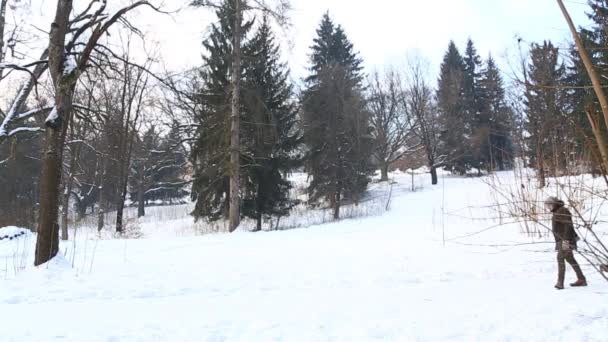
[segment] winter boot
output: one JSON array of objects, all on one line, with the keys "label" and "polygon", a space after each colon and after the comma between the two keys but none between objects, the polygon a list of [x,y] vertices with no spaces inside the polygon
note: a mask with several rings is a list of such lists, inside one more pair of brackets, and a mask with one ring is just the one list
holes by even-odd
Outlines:
[{"label": "winter boot", "polygon": [[586,278],[585,277],[583,273],[579,264],[572,258],[573,259],[571,265],[575,272],[577,277],[577,281],[573,283],[570,284],[570,286],[575,287],[587,286]]},{"label": "winter boot", "polygon": [[582,287],[587,286],[587,283],[585,278],[580,278],[575,282],[570,284],[570,286],[575,287]]},{"label": "winter boot", "polygon": [[564,288],[564,287],[563,283],[558,282],[554,287],[559,290],[563,290]]}]

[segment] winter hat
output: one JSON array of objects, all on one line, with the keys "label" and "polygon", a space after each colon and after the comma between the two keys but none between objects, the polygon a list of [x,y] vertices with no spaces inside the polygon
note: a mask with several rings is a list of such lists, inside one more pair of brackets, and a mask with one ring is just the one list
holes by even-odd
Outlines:
[{"label": "winter hat", "polygon": [[564,206],[564,202],[558,198],[554,196],[550,196],[545,200],[544,204],[547,209],[552,211],[562,206]]},{"label": "winter hat", "polygon": [[554,196],[551,196],[547,198],[544,203],[546,205],[553,205],[561,203],[564,203],[561,200]]}]

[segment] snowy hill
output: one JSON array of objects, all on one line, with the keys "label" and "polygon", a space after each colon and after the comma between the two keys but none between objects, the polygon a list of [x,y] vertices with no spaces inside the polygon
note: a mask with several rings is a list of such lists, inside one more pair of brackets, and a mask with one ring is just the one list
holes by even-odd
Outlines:
[{"label": "snowy hill", "polygon": [[[426,176],[416,176],[423,188],[411,193],[410,175],[394,174],[395,184],[389,211],[383,215],[318,225],[309,228],[274,232],[175,236],[155,235],[135,240],[78,239],[61,246],[67,255],[37,269],[29,268],[0,282],[0,341],[531,341],[605,341],[608,324],[607,288],[604,280],[583,263],[590,284],[586,288],[557,291],[552,288],[557,272],[551,237],[531,239],[521,233],[521,227],[516,224],[501,224],[491,208],[495,200],[490,193],[486,179],[443,177],[438,187],[431,187]],[[171,220],[156,224],[157,228],[171,225]],[[567,269],[567,281],[575,276]],[[512,175],[501,174],[506,183]]]}]

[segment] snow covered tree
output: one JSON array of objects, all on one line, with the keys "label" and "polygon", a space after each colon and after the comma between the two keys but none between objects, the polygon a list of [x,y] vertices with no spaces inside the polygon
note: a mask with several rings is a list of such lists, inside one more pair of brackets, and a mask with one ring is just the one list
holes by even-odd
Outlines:
[{"label": "snow covered tree", "polygon": [[[73,114],[73,102],[75,90],[80,77],[90,66],[91,56],[98,45],[99,39],[130,10],[142,6],[153,6],[147,1],[137,1],[109,16],[105,13],[106,3],[99,3],[97,7],[93,1],[82,13],[73,13],[72,0],[58,0],[53,23],[49,35],[49,45],[43,56],[48,55],[47,61],[35,65],[47,64],[53,86],[54,104],[45,122],[45,140],[42,156],[42,168],[40,180],[40,202],[35,259],[36,266],[45,263],[57,254],[59,246],[59,228],[58,217],[60,186],[63,163],[63,152],[68,124]],[[6,129],[10,123],[24,116],[18,111],[23,107],[36,79],[34,74],[34,79],[25,84],[21,89],[12,109],[6,116],[0,129],[0,136],[7,136]],[[45,112],[43,108],[37,111]]]},{"label": "snow covered tree", "polygon": [[138,217],[145,216],[145,206],[148,201],[161,200],[170,200],[183,197],[188,194],[184,189],[186,183],[182,177],[186,160],[186,153],[176,137],[177,130],[175,124],[166,137],[162,137],[153,124],[144,133],[135,143],[132,170],[129,181],[132,201],[138,203]]},{"label": "snow covered tree", "polygon": [[302,95],[302,108],[305,142],[307,146],[306,167],[312,179],[308,189],[310,203],[316,203],[321,199],[328,200],[334,212],[334,219],[340,218],[340,206],[344,198],[357,202],[366,188],[373,170],[371,165],[372,139],[370,132],[369,114],[362,93],[362,73],[361,60],[341,27],[334,25],[328,14],[325,14],[317,31],[317,36],[312,47],[310,75],[307,79],[306,88]]}]

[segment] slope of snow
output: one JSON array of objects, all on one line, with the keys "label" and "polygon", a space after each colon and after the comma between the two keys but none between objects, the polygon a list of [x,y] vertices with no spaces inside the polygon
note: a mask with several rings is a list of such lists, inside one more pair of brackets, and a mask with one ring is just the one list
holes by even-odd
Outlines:
[{"label": "slope of snow", "polygon": [[[0,339],[4,341],[525,341],[605,341],[608,324],[607,284],[585,264],[590,287],[558,291],[553,289],[556,272],[555,254],[549,237],[538,238],[531,245],[516,224],[497,225],[489,206],[494,202],[483,180],[443,177],[439,186],[431,187],[426,176],[417,180],[425,185],[422,190],[411,192],[411,175],[395,174],[390,211],[381,216],[337,222],[289,231],[150,238],[135,240],[79,240],[62,245],[65,255],[48,264],[0,281]],[[567,269],[567,281],[574,279],[573,271]]]}]

